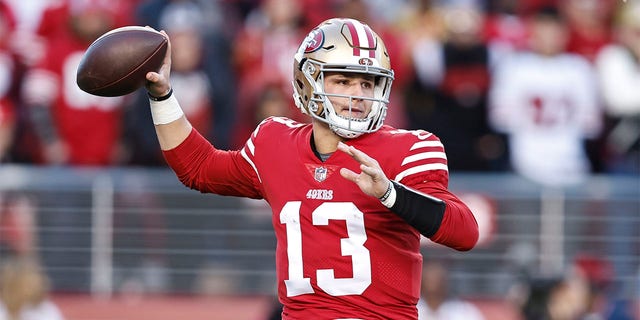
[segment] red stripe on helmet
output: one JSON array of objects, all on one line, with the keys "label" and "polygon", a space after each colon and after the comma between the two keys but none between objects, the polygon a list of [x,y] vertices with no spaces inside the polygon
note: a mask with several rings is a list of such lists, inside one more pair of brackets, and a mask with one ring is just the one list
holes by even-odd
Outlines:
[{"label": "red stripe on helmet", "polygon": [[360,54],[360,47],[359,49],[360,44],[358,35],[357,31],[355,27],[351,21],[344,21],[347,26],[351,35],[351,36],[353,43],[353,55],[355,56],[359,56]]},{"label": "red stripe on helmet", "polygon": [[369,46],[369,57],[371,58],[375,58],[375,44],[374,39],[373,32],[368,25],[364,25],[365,34],[366,34],[368,40]]}]

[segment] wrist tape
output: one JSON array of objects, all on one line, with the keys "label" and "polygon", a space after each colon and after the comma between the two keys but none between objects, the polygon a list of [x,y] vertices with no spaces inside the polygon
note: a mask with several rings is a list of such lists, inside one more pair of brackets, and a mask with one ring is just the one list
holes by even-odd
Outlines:
[{"label": "wrist tape", "polygon": [[383,196],[378,199],[382,202],[382,204],[388,208],[390,208],[394,205],[396,200],[397,194],[396,190],[392,181],[389,181],[389,185],[387,190]]},{"label": "wrist tape", "polygon": [[151,113],[154,125],[158,125],[165,124],[172,122],[182,117],[184,113],[179,104],[172,90],[166,96],[161,99],[149,99]]}]

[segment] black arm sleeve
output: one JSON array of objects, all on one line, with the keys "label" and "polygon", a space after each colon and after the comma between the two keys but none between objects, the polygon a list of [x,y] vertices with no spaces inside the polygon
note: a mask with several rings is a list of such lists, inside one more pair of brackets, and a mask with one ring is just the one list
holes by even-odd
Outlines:
[{"label": "black arm sleeve", "polygon": [[36,133],[38,137],[42,142],[47,143],[51,143],[55,141],[59,138],[58,135],[51,112],[51,107],[44,105],[31,105],[29,109],[29,115]]},{"label": "black arm sleeve", "polygon": [[434,197],[425,194],[405,186],[395,181],[391,181],[396,191],[396,200],[390,210],[395,213],[408,223],[419,231],[423,235],[427,237],[433,236],[438,230],[442,222],[446,206],[444,201]]}]

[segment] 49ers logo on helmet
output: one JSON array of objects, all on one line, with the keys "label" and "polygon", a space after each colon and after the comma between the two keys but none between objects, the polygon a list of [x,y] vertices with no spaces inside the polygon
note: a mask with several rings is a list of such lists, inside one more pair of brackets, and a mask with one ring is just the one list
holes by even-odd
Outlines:
[{"label": "49ers logo on helmet", "polygon": [[371,59],[367,58],[360,58],[358,62],[361,65],[366,65],[371,66],[373,65],[373,61]]},{"label": "49ers logo on helmet", "polygon": [[317,50],[323,45],[324,41],[324,34],[322,30],[320,29],[314,29],[308,34],[303,43],[304,51],[305,53],[309,53],[313,52]]}]

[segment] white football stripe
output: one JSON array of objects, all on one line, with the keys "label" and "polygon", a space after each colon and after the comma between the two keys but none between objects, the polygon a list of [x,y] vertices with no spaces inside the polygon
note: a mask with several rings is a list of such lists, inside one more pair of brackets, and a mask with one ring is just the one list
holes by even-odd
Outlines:
[{"label": "white football stripe", "polygon": [[254,156],[255,156],[255,147],[253,143],[251,138],[247,140],[246,145],[249,149],[250,153]]},{"label": "white football stripe", "polygon": [[421,153],[410,156],[407,157],[403,160],[402,165],[413,162],[425,159],[447,159],[446,154],[443,152],[424,152],[422,153]]},{"label": "white football stripe", "polygon": [[257,169],[254,163],[253,162],[246,153],[245,150],[247,148],[243,148],[241,151],[241,154],[244,159],[250,164],[256,173],[257,176],[260,182],[261,182],[261,179]]},{"label": "white football stripe", "polygon": [[[354,23],[354,26],[357,33],[357,35],[359,39],[360,47],[366,48],[370,47],[369,40],[363,24],[358,23]],[[366,56],[368,56],[368,50],[361,50],[360,52],[360,56],[364,56],[366,52]]]},{"label": "white football stripe", "polygon": [[448,171],[448,168],[446,164],[442,163],[432,163],[428,164],[412,167],[399,173],[393,180],[397,181],[401,181],[406,176],[422,172],[428,171],[439,170],[443,170]]},{"label": "white football stripe", "polygon": [[261,124],[265,122],[265,120],[263,120],[255,129],[252,133],[252,136],[255,137],[256,137],[259,131],[260,127]]},{"label": "white football stripe", "polygon": [[412,146],[410,150],[414,150],[419,148],[432,147],[440,147],[444,148],[443,144],[439,141],[435,141],[431,140],[429,141],[421,141],[416,143]]}]

